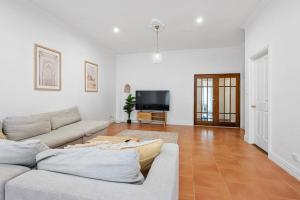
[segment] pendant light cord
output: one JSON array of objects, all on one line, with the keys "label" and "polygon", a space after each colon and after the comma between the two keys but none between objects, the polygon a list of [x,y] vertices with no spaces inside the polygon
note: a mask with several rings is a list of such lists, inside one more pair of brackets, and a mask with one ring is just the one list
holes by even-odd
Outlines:
[{"label": "pendant light cord", "polygon": [[159,44],[159,38],[158,33],[159,35],[158,30],[159,32],[159,26],[154,27],[156,28],[156,53],[160,52],[159,51],[158,42]]}]

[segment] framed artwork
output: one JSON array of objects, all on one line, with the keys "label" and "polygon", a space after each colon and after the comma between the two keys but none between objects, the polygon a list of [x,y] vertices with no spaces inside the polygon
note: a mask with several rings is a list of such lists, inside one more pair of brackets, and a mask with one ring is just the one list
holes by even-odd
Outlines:
[{"label": "framed artwork", "polygon": [[85,91],[88,92],[98,92],[98,65],[94,63],[87,61],[85,61]]},{"label": "framed artwork", "polygon": [[38,90],[54,90],[58,91],[61,90],[61,53],[58,51],[36,44],[35,45],[35,76],[34,80],[35,84],[35,89]]}]

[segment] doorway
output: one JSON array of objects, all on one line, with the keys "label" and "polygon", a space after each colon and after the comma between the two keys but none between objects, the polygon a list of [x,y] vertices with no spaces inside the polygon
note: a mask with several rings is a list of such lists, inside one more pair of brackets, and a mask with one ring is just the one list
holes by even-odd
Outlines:
[{"label": "doorway", "polygon": [[255,56],[251,58],[251,63],[249,73],[250,77],[249,78],[250,112],[251,116],[249,119],[250,129],[253,135],[253,143],[268,153],[269,133],[269,54],[267,49],[266,49]]},{"label": "doorway", "polygon": [[235,127],[240,127],[240,74],[234,73],[236,74],[198,74],[194,75],[194,125],[222,126]]}]

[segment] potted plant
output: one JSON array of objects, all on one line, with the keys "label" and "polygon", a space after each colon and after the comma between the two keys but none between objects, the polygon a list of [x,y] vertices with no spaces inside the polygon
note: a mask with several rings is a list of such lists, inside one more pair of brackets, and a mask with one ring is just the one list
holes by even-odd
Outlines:
[{"label": "potted plant", "polygon": [[124,104],[123,110],[128,114],[128,118],[127,123],[129,123],[130,125],[131,121],[131,112],[133,111],[135,104],[135,97],[133,97],[130,93],[126,99],[125,106]]}]

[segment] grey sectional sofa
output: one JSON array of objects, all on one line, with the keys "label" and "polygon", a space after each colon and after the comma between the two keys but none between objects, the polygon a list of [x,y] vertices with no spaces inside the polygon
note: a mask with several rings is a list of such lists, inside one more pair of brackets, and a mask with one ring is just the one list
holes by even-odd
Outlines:
[{"label": "grey sectional sofa", "polygon": [[[13,165],[0,164],[0,200],[178,200],[179,192],[179,152],[177,144],[164,144],[161,151],[160,155],[156,157],[145,181],[142,185],[138,185],[103,181],[41,170],[30,169],[26,167]],[[7,118],[3,120],[3,129],[7,138],[16,140],[39,139],[51,147],[54,148],[63,146],[71,142],[82,142],[101,133],[101,130],[108,126],[108,122],[92,121],[82,121],[77,108],[72,108],[67,110],[51,113],[47,113],[25,117],[21,117]]]},{"label": "grey sectional sofa", "polygon": [[179,182],[178,177],[179,153],[177,144],[164,144],[161,153],[154,161],[145,182],[141,185],[136,185],[130,184],[109,182],[85,178],[64,174],[40,170],[30,170],[27,168],[15,166],[0,165],[0,200],[178,200]]},{"label": "grey sectional sofa", "polygon": [[31,139],[39,139],[44,143],[51,148],[57,148],[62,147],[68,144],[82,143],[91,138],[101,134],[103,129],[108,128],[109,122],[105,121],[87,120],[82,120],[79,112],[77,107],[73,107],[71,108],[55,112],[45,113],[28,116],[20,117],[8,117],[3,120],[3,132],[9,140],[21,141]]}]

